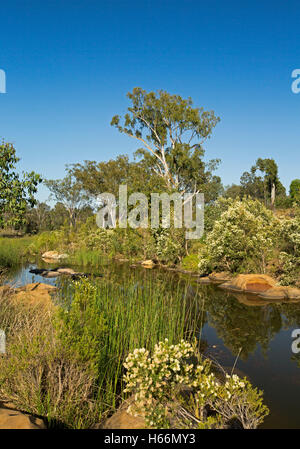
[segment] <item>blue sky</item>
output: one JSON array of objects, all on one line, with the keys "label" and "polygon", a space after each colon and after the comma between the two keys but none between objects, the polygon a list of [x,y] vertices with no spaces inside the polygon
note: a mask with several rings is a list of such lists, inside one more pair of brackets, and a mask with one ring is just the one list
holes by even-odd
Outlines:
[{"label": "blue sky", "polygon": [[[7,94],[0,94],[1,138],[14,143],[21,159],[20,169],[37,171],[47,178],[63,178],[65,164],[88,160],[107,160],[125,152],[132,155],[138,144],[110,126],[111,116],[124,113],[128,104],[126,93],[136,86],[149,90],[163,89],[186,97],[191,96],[195,105],[214,110],[221,119],[210,140],[205,146],[207,159],[222,158],[222,163],[218,172],[225,185],[238,182],[243,171],[248,170],[258,157],[273,157],[278,163],[282,182],[287,188],[292,179],[300,177],[300,96],[291,92],[292,71],[300,67],[300,12],[299,1],[239,1],[143,0],[137,1],[97,0],[32,1],[12,0],[2,4],[0,68],[5,70],[7,78]],[[41,201],[48,197],[48,191],[43,187],[38,194]]]}]

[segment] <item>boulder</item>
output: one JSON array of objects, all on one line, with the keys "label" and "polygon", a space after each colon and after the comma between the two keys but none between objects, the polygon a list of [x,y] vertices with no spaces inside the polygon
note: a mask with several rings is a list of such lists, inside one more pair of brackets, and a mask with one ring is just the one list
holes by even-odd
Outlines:
[{"label": "boulder", "polygon": [[135,417],[127,412],[128,406],[134,402],[132,397],[127,400],[123,402],[116,412],[109,418],[105,422],[102,428],[107,429],[144,429],[146,426],[144,418],[139,416]]},{"label": "boulder", "polygon": [[56,251],[48,251],[42,254],[42,258],[46,261],[51,260],[59,260],[64,259],[70,256],[66,255],[68,254],[60,254]]},{"label": "boulder", "polygon": [[42,277],[47,278],[55,278],[61,275],[61,273],[57,271],[44,271],[41,275]]},{"label": "boulder", "polygon": [[55,271],[61,274],[65,274],[70,275],[76,274],[74,270],[70,268],[59,268]]},{"label": "boulder", "polygon": [[196,282],[200,284],[205,284],[203,285],[209,284],[213,283],[212,282],[210,278],[211,277],[200,277],[202,278],[197,278]]},{"label": "boulder", "polygon": [[146,260],[141,262],[141,265],[146,268],[152,268],[156,265],[154,261],[150,259],[151,260]]},{"label": "boulder", "polygon": [[252,293],[258,293],[264,292],[276,286],[276,281],[268,275],[254,274],[242,274],[237,276],[231,280],[220,285],[220,289],[221,288],[233,291],[242,291]]},{"label": "boulder", "polygon": [[28,414],[23,413],[17,410],[6,408],[0,408],[0,429],[45,429],[46,427],[44,423],[41,419],[35,417]]},{"label": "boulder", "polygon": [[216,273],[218,272],[213,272],[208,276],[211,281],[218,283],[223,283],[231,280],[232,278],[232,277],[231,273],[226,272],[222,272]]},{"label": "boulder", "polygon": [[28,284],[22,287],[14,289],[13,299],[17,300],[21,300],[31,304],[42,303],[49,305],[52,305],[51,295],[56,289],[56,287],[49,285],[41,283],[31,283],[33,284]]}]

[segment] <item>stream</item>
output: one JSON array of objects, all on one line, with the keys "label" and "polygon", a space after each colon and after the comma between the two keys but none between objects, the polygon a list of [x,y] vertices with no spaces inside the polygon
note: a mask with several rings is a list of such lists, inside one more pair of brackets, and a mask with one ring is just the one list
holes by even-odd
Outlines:
[{"label": "stream", "polygon": [[[247,375],[253,385],[264,391],[264,401],[270,409],[270,414],[265,420],[261,428],[300,428],[300,354],[292,353],[292,330],[300,328],[300,303],[282,303],[264,304],[261,300],[257,306],[254,298],[249,298],[244,295],[235,295],[225,292],[214,285],[200,285],[194,276],[164,270],[157,268],[150,270],[138,266],[133,268],[127,263],[120,263],[113,261],[103,261],[103,265],[96,270],[103,274],[105,279],[118,283],[127,282],[142,282],[150,278],[153,283],[167,283],[168,287],[174,292],[180,289],[190,295],[199,295],[204,301],[204,313],[202,323],[201,340],[205,342],[207,354],[225,367],[231,367],[236,363],[236,373],[240,375]],[[59,284],[59,278],[49,279],[28,272],[37,265],[33,263],[24,265],[9,271],[9,282],[17,287],[33,282],[41,282],[53,285]],[[40,262],[37,268],[56,268],[57,264],[47,264]],[[86,268],[71,267],[80,271],[90,271]]]}]

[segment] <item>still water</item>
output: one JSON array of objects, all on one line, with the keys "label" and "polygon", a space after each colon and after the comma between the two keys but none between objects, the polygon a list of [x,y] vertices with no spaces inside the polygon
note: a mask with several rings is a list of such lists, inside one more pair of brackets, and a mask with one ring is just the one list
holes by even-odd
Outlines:
[{"label": "still water", "polygon": [[[129,264],[104,261],[102,267],[96,271],[103,274],[103,281],[113,282],[121,285],[129,282],[142,284],[150,281],[155,284],[162,285],[175,292],[182,290],[184,294],[193,297],[197,296],[201,305],[201,339],[206,348],[206,353],[225,367],[230,368],[235,364],[237,374],[247,376],[253,384],[264,391],[264,400],[270,409],[270,415],[266,418],[262,428],[300,428],[300,355],[293,354],[291,346],[293,341],[291,335],[293,330],[300,328],[300,303],[279,303],[269,304],[256,300],[254,296],[234,295],[223,291],[216,286],[199,285],[195,277],[158,269],[148,270],[139,266],[132,268]],[[10,282],[17,286],[32,282],[42,282],[54,285],[60,283],[60,278],[54,279],[46,279],[38,275],[29,274],[29,269],[37,267],[33,263],[14,270],[10,272]],[[57,265],[38,263],[38,268],[52,268]],[[79,266],[78,271],[83,271]]]}]

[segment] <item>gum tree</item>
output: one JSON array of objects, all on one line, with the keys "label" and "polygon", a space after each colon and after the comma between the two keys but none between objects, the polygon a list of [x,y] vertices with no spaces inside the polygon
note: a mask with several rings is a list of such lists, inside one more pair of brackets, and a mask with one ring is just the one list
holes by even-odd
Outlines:
[{"label": "gum tree", "polygon": [[203,160],[204,154],[203,144],[211,135],[213,129],[220,120],[212,111],[206,111],[202,108],[194,108],[191,98],[184,99],[178,95],[171,95],[163,90],[148,93],[140,88],[135,88],[126,95],[132,103],[123,119],[117,115],[112,118],[111,125],[116,127],[121,132],[137,140],[142,146],[137,150],[136,155],[141,156],[157,175],[162,178],[167,189],[182,192],[196,192],[201,191],[207,194],[211,193],[214,198],[220,185],[220,178],[212,175],[220,160],[212,160],[206,164]]},{"label": "gum tree", "polygon": [[63,179],[51,180],[45,180],[44,183],[51,193],[51,197],[59,203],[63,204],[69,215],[69,219],[71,227],[75,226],[78,213],[81,208],[89,203],[89,200],[86,194],[83,192],[82,187],[76,180],[76,179],[69,170],[67,174]]}]

